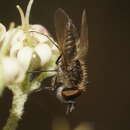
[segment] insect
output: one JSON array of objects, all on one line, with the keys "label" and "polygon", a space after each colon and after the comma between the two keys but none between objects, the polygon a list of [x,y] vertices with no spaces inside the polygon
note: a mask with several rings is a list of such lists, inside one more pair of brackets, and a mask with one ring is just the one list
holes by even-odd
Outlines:
[{"label": "insect", "polygon": [[[88,53],[88,30],[86,16],[86,11],[84,10],[82,14],[81,26],[80,37],[77,30],[77,29],[68,15],[63,9],[59,8],[56,12],[54,18],[56,34],[58,46],[58,48],[61,54],[58,58],[56,62],[57,66],[57,69],[51,71],[56,71],[55,75],[46,79],[42,81],[42,86],[44,83],[44,86],[47,85],[46,89],[53,91],[56,93],[56,97],[63,103],[67,104],[67,108],[66,112],[67,114],[73,111],[75,107],[75,99],[80,96],[80,95],[86,91],[88,81],[87,70],[87,65],[86,61]],[[45,71],[41,71],[39,72],[43,72]],[[50,70],[46,71],[49,72],[49,71]]]},{"label": "insect", "polygon": [[84,10],[82,14],[81,27],[80,35],[79,37],[78,32],[75,26],[72,21],[68,15],[63,9],[59,8],[56,12],[54,17],[55,27],[57,39],[58,44],[60,49],[58,50],[62,53],[61,54],[57,60],[56,65],[57,63],[57,74],[55,75],[55,79],[53,83],[53,87],[56,92],[56,95],[58,99],[62,102],[67,104],[67,109],[66,113],[68,113],[72,112],[75,107],[75,99],[79,96],[84,92],[86,91],[87,83],[88,79],[87,74],[87,66],[86,62],[88,51],[88,30],[86,16],[86,11]]}]

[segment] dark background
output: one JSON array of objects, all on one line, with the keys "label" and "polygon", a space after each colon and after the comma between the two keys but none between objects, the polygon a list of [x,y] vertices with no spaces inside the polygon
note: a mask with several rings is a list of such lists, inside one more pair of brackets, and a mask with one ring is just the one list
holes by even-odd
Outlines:
[{"label": "dark background", "polygon": [[[130,130],[130,63],[130,30],[130,9],[129,11],[130,3],[125,0],[68,0],[35,0],[32,8],[30,20],[30,24],[41,24],[48,28],[49,31],[54,35],[55,35],[54,25],[53,20],[53,16],[56,9],[60,7],[64,9],[71,17],[78,28],[80,27],[82,9],[86,8],[88,17],[89,37],[89,51],[88,62],[89,80],[91,83],[87,92],[87,93],[79,97],[77,101],[77,107],[74,112],[67,116],[65,114],[65,106],[60,103],[55,97],[47,92],[43,91],[30,95],[28,102],[25,105],[25,112],[17,130],[51,130],[53,120],[57,117],[63,117],[68,120],[72,129],[80,123],[85,121],[94,125],[95,130]],[[8,26],[11,21],[14,21],[18,24],[20,24],[20,17],[18,12],[16,8],[16,4],[20,4],[24,11],[29,0],[0,0],[0,22]],[[5,123],[8,115],[12,97],[11,92],[6,90],[3,97],[0,100],[0,130]]]}]

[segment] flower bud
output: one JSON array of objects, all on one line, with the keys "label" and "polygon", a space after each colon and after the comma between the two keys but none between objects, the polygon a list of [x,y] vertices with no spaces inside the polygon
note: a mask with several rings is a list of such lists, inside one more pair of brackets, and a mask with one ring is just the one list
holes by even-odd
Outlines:
[{"label": "flower bud", "polygon": [[38,24],[35,24],[30,26],[30,31],[35,31],[41,33],[45,35],[50,36],[50,35],[47,29],[43,26]]},{"label": "flower bud", "polygon": [[19,62],[23,65],[24,71],[28,71],[27,70],[31,62],[33,53],[33,48],[29,47],[25,47],[20,50],[19,51],[17,55],[17,58]]},{"label": "flower bud", "polygon": [[37,53],[41,60],[41,66],[45,65],[50,59],[52,54],[51,49],[47,44],[38,44],[35,48],[36,53]]},{"label": "flower bud", "polygon": [[3,78],[6,85],[16,82],[21,82],[24,78],[23,68],[21,64],[19,63],[17,59],[14,58],[4,57],[1,59],[1,61],[3,72],[3,77],[5,78]]}]

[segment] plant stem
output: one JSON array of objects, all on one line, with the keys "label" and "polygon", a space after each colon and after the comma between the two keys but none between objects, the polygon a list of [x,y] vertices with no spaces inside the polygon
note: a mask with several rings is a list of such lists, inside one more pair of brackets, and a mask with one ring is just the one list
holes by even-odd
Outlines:
[{"label": "plant stem", "polygon": [[18,125],[18,123],[22,116],[24,111],[23,112],[25,102],[27,101],[28,94],[23,93],[20,88],[19,86],[12,86],[10,87],[15,87],[15,89],[13,91],[14,97],[13,95],[12,107],[10,111],[10,114],[6,124],[3,129],[4,130],[16,130],[16,129]]}]

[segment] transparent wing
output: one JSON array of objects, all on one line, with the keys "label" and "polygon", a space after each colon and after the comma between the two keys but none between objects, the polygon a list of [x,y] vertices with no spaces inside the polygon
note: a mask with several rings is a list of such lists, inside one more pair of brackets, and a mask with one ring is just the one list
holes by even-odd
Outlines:
[{"label": "transparent wing", "polygon": [[60,50],[62,54],[61,60],[62,58],[62,63],[66,66],[71,63],[71,62],[75,56],[76,54],[76,45],[77,39],[79,39],[78,35],[77,30],[72,22],[72,21],[67,14],[63,9],[60,8],[56,11],[54,19],[55,21],[55,26],[56,34],[58,42],[59,45],[61,50]]},{"label": "transparent wing", "polygon": [[88,28],[86,15],[86,11],[84,10],[82,14],[81,29],[80,38],[79,51],[78,49],[79,58],[84,61],[85,61],[86,58],[88,53]]},{"label": "transparent wing", "polygon": [[68,22],[69,17],[68,16],[63,9],[60,8],[56,10],[54,18],[55,27],[57,39],[58,41],[58,43],[61,49],[63,50],[63,46],[65,37],[66,29],[66,25]]}]

